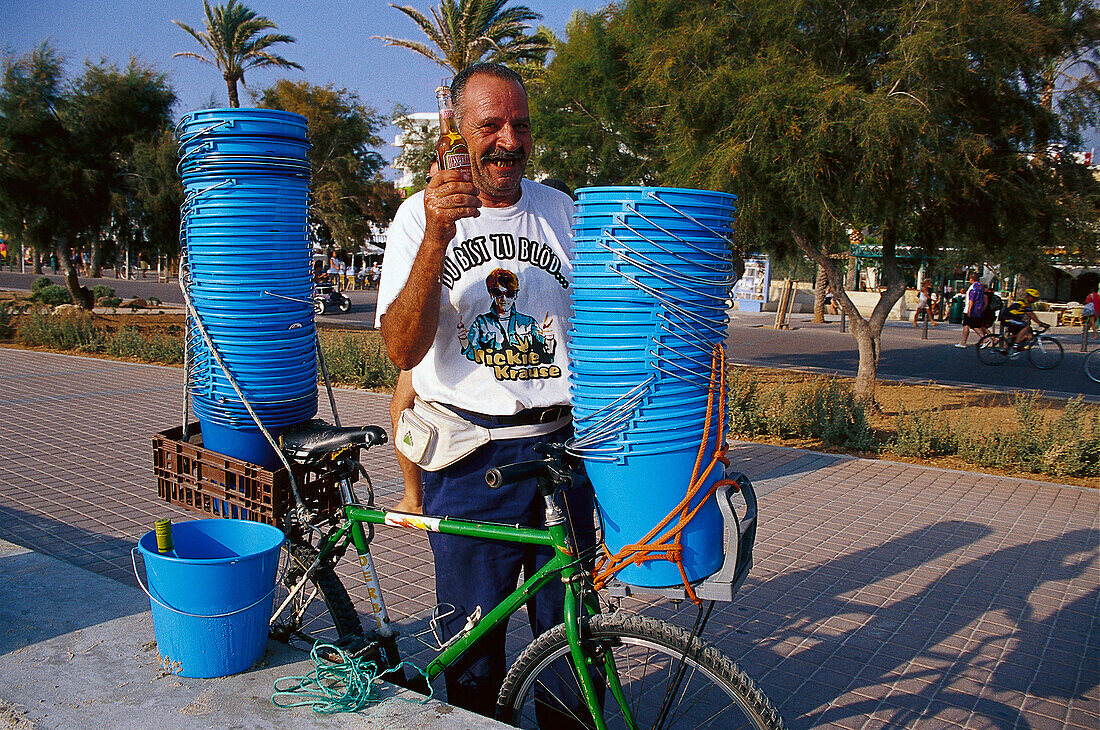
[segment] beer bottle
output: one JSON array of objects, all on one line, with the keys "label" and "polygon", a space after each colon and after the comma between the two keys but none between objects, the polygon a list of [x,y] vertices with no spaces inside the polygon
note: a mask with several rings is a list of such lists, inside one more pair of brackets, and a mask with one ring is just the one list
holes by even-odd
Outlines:
[{"label": "beer bottle", "polygon": [[445,83],[436,89],[440,124],[440,136],[436,144],[437,160],[441,170],[459,169],[470,170],[470,158],[467,144],[459,132],[452,105],[449,86]]}]

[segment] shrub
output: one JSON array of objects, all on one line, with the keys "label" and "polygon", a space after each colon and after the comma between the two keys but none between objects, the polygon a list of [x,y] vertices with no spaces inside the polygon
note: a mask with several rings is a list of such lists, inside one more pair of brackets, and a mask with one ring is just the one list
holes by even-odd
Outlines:
[{"label": "shrub", "polygon": [[92,291],[93,301],[102,306],[112,306],[108,304],[104,304],[104,300],[113,299],[117,299],[115,290],[111,287],[101,284],[99,284],[92,287]]},{"label": "shrub", "polygon": [[32,283],[31,289],[32,295],[35,294],[45,287],[53,285],[52,281],[46,276],[41,276]]},{"label": "shrub", "polygon": [[727,406],[729,421],[728,427],[731,433],[752,437],[766,432],[767,424],[760,398],[759,380],[753,373],[731,368],[729,373],[728,384]]},{"label": "shrub", "polygon": [[[50,306],[55,306],[63,304],[71,304],[72,300],[69,291],[65,287],[47,282],[47,285],[40,287],[32,293],[30,300]],[[36,284],[41,281],[45,280],[45,276],[34,283]]]},{"label": "shrub", "polygon": [[160,334],[146,335],[135,327],[124,327],[108,337],[104,343],[104,352],[119,357],[128,357],[147,362],[155,362],[169,364],[175,364],[183,362],[183,341],[181,337]]},{"label": "shrub", "polygon": [[895,417],[895,437],[884,447],[889,451],[900,456],[924,457],[954,453],[957,447],[952,426],[940,408],[914,411],[904,410]]},{"label": "shrub", "polygon": [[828,444],[863,450],[875,450],[877,445],[874,433],[869,424],[863,403],[857,399],[849,388],[834,378],[806,382],[781,403],[778,418],[779,426],[793,436],[811,437],[818,438]]},{"label": "shrub", "polygon": [[377,341],[372,344],[365,335],[359,334],[338,332],[321,336],[322,350],[331,382],[366,388],[393,388],[396,382],[399,370],[389,359]]},{"label": "shrub", "polygon": [[103,331],[94,326],[91,315],[87,311],[61,314],[49,314],[33,313],[22,320],[18,330],[18,339],[21,343],[32,346],[41,346],[64,350],[76,350],[94,352],[101,348],[104,338]]}]

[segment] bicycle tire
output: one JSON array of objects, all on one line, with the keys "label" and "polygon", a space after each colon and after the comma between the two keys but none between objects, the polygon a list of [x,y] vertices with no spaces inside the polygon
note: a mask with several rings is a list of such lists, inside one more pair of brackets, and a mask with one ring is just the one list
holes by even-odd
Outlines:
[{"label": "bicycle tire", "polygon": [[1100,348],[1088,354],[1084,362],[1084,371],[1087,377],[1096,382],[1100,383]]},{"label": "bicycle tire", "polygon": [[989,334],[982,337],[975,346],[978,358],[983,364],[992,366],[1001,365],[1009,359],[1010,342],[1004,336],[996,334]]},{"label": "bicycle tire", "polygon": [[[593,616],[587,622],[585,631],[589,644],[598,655],[610,651],[637,727],[674,727],[775,730],[786,727],[780,715],[753,680],[718,649],[666,622],[643,616],[618,613]],[[586,707],[580,700],[577,681],[568,658],[569,647],[564,624],[560,624],[538,638],[521,653],[507,675],[498,698],[497,719],[524,728],[545,727],[591,727]],[[626,728],[617,705],[611,701],[605,688],[604,716],[608,728]],[[580,711],[570,711],[559,697],[566,692],[535,691],[563,681],[572,688],[574,708],[579,705]],[[662,715],[660,707],[666,696],[677,705]],[[684,670],[678,683],[670,677],[681,664]],[[658,683],[672,683],[663,689],[656,688]]]},{"label": "bicycle tire", "polygon": [[[331,565],[321,564],[310,577],[311,585],[303,587],[284,611],[272,618],[271,637],[288,644],[297,639],[311,647],[316,640],[333,643],[346,636],[363,634],[362,626],[353,602]],[[289,593],[318,555],[316,548],[306,543],[288,541],[284,547],[284,559],[288,560],[288,566],[281,584],[276,591],[273,611],[277,611]]]},{"label": "bicycle tire", "polygon": [[1039,369],[1046,370],[1054,368],[1061,363],[1064,357],[1064,348],[1058,340],[1049,336],[1038,336],[1031,344],[1028,349],[1028,357],[1033,366]]}]

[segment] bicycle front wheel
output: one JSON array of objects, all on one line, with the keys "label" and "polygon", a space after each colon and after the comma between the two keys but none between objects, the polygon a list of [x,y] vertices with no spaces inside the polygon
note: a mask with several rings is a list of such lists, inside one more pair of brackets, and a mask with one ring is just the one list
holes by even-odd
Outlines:
[{"label": "bicycle front wheel", "polygon": [[1048,336],[1039,336],[1030,346],[1028,352],[1029,361],[1038,369],[1051,369],[1060,364],[1064,356],[1064,351],[1060,342],[1055,338]]},{"label": "bicycle front wheel", "polygon": [[301,586],[302,578],[315,561],[318,553],[316,549],[306,543],[286,541],[283,558],[289,561],[283,581],[276,589],[271,630],[272,637],[285,643],[299,642],[306,648],[311,648],[316,640],[334,644],[344,636],[362,634],[361,623],[351,598],[330,564],[321,563]]},{"label": "bicycle front wheel", "polygon": [[[676,626],[647,617],[618,613],[591,617],[587,622],[585,647],[600,667],[610,655],[622,690],[621,695],[636,728],[710,728],[732,730],[739,728],[776,729],[785,727],[781,716],[751,678],[723,653]],[[581,699],[564,623],[543,634],[521,654],[506,677],[498,701],[497,718],[521,728],[587,728],[593,726],[585,704]],[[604,716],[608,729],[631,727],[601,673],[591,672],[603,697]]]},{"label": "bicycle front wheel", "polygon": [[993,334],[988,334],[980,339],[976,345],[976,351],[978,358],[983,364],[990,365],[998,365],[1002,364],[1008,360],[1011,344],[1008,339],[1001,335]]},{"label": "bicycle front wheel", "polygon": [[1092,380],[1096,382],[1100,382],[1100,348],[1091,352],[1085,359],[1084,368],[1085,374]]}]

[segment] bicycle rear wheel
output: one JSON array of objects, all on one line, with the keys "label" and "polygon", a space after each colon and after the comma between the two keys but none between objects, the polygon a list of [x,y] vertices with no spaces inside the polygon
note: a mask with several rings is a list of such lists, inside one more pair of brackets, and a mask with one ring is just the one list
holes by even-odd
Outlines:
[{"label": "bicycle rear wheel", "polygon": [[1008,360],[1011,344],[1007,338],[1001,335],[991,333],[981,338],[976,345],[976,352],[979,360],[985,365],[1000,365]]},{"label": "bicycle rear wheel", "polygon": [[352,600],[330,564],[321,563],[282,611],[278,610],[318,556],[318,551],[309,544],[288,541],[284,547],[284,556],[289,562],[283,581],[276,589],[271,630],[272,637],[285,643],[299,642],[310,649],[315,641],[320,640],[326,643],[335,643],[344,636],[362,635],[362,626]]},{"label": "bicycle rear wheel", "polygon": [[1084,370],[1087,377],[1096,382],[1100,382],[1100,348],[1091,352],[1086,358],[1084,364]]},{"label": "bicycle rear wheel", "polygon": [[1037,369],[1051,369],[1060,364],[1064,356],[1064,351],[1060,342],[1055,338],[1048,336],[1038,336],[1028,349],[1028,358]]},{"label": "bicycle rear wheel", "polygon": [[[586,629],[588,651],[600,663],[610,653],[629,709],[638,728],[696,728],[773,730],[785,727],[781,716],[751,678],[724,654],[676,626],[647,617],[618,613],[590,617]],[[569,645],[563,623],[542,635],[522,653],[509,672],[502,687],[497,706],[497,718],[521,728],[585,728],[593,726],[580,695],[578,682],[569,655]],[[627,728],[623,712],[603,683],[604,718],[609,728]],[[601,678],[595,671],[592,676],[599,686]]]}]

